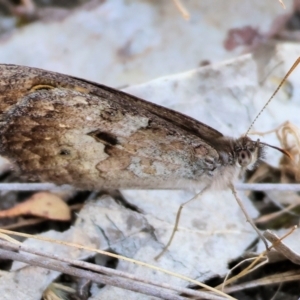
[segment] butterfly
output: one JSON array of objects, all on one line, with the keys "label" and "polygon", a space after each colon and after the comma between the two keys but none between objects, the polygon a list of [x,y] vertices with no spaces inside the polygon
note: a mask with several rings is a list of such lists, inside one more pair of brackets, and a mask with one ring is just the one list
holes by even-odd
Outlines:
[{"label": "butterfly", "polygon": [[[230,187],[236,196],[233,185],[235,179],[254,167],[263,159],[266,145],[277,149],[287,154],[284,150],[251,139],[245,135],[237,139],[228,137],[209,126],[183,114],[141,99],[113,88],[83,79],[35,68],[15,65],[0,64],[0,154],[10,160],[23,177],[33,181],[50,182],[60,185],[69,184],[79,189],[91,190],[108,189],[166,189],[173,188],[180,189],[205,187],[204,189],[217,187],[223,189]],[[251,223],[257,232],[261,236],[255,225]]]},{"label": "butterfly", "polygon": [[23,176],[31,180],[60,184],[70,184],[80,189],[121,188],[183,188],[199,186],[199,182],[205,185],[211,183],[224,188],[247,169],[253,168],[263,157],[264,145],[245,136],[237,139],[226,137],[218,131],[188,116],[164,107],[149,102],[115,89],[79,78],[29,67],[13,65],[0,65],[0,154],[11,160]]}]

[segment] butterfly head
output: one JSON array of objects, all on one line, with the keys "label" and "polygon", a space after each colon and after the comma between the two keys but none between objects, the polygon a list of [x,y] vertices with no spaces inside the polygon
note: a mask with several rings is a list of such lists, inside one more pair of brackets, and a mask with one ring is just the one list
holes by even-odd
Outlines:
[{"label": "butterfly head", "polygon": [[241,138],[237,140],[234,149],[235,158],[236,158],[235,162],[237,166],[244,169],[248,169],[250,170],[254,168],[264,156],[264,144],[259,141],[260,140],[254,141],[247,137],[241,137]]},{"label": "butterfly head", "polygon": [[234,148],[234,155],[236,159],[235,161],[237,166],[241,168],[246,169],[252,170],[264,157],[265,151],[266,146],[277,150],[292,159],[292,158],[289,152],[285,150],[275,146],[262,142],[258,138],[257,142],[252,140],[246,136],[243,136],[236,141]]}]

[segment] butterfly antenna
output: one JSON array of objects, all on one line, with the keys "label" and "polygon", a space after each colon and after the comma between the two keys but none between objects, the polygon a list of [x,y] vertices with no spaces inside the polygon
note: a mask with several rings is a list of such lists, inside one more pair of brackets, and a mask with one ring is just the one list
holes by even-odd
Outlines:
[{"label": "butterfly antenna", "polygon": [[284,83],[289,76],[294,70],[298,65],[300,62],[300,58],[299,56],[293,65],[289,70],[280,83],[273,94],[272,95],[263,107],[254,119],[246,133],[246,137],[248,135],[250,131],[254,124],[260,116],[261,114],[271,101],[277,93]]}]

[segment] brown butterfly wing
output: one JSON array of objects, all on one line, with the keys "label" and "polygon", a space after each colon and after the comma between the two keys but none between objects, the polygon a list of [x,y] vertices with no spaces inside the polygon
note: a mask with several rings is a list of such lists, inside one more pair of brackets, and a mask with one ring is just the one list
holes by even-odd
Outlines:
[{"label": "brown butterfly wing", "polygon": [[218,160],[218,155],[215,149],[206,142],[206,138],[217,138],[223,134],[193,119],[176,112],[142,100],[114,89],[64,75],[32,68],[9,65],[0,65],[0,109],[1,113],[0,134],[0,153],[15,162],[23,174],[32,179],[60,184],[71,184],[77,187],[86,189],[113,188],[172,188],[176,182],[179,187],[186,187],[186,182],[198,182],[207,171],[207,167]]}]

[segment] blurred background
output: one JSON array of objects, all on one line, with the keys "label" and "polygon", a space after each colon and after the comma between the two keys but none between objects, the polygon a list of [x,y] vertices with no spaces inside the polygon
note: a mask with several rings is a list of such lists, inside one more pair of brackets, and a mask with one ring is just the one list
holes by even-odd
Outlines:
[{"label": "blurred background", "polygon": [[192,69],[259,49],[263,45],[283,41],[299,42],[300,38],[300,1],[284,0],[286,10],[278,0],[257,0],[247,1],[229,0],[225,1],[211,0],[158,1],[142,0],[29,0],[0,0],[0,62],[25,65],[47,69],[85,78],[115,87],[120,87],[143,82],[159,77]]}]

